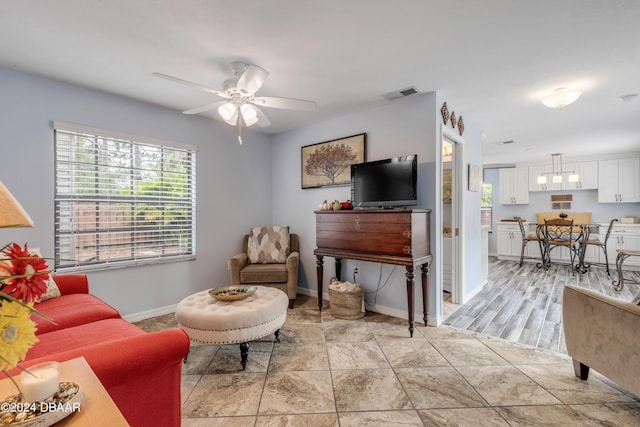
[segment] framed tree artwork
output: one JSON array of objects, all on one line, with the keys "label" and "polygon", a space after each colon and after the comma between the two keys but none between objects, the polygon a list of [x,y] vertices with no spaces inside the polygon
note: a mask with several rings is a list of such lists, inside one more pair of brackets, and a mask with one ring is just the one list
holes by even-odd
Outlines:
[{"label": "framed tree artwork", "polygon": [[302,189],[344,185],[350,184],[350,168],[352,164],[363,163],[366,157],[366,133],[356,135],[301,147],[301,183]]}]

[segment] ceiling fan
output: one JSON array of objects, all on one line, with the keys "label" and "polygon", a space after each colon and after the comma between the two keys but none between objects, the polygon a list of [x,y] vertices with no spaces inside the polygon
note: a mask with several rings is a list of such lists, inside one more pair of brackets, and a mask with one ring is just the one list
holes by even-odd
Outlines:
[{"label": "ceiling fan", "polygon": [[298,110],[313,110],[317,104],[313,101],[276,97],[259,97],[254,95],[262,87],[269,73],[260,67],[240,62],[234,62],[230,65],[235,76],[223,82],[223,90],[217,90],[195,83],[161,73],[153,73],[154,76],[193,87],[226,99],[222,101],[213,102],[182,112],[186,114],[198,114],[216,108],[221,118],[227,123],[233,126],[238,126],[239,133],[238,138],[240,144],[242,144],[241,131],[242,126],[250,126],[257,124],[261,127],[268,127],[271,123],[267,117],[257,106],[263,107]]}]

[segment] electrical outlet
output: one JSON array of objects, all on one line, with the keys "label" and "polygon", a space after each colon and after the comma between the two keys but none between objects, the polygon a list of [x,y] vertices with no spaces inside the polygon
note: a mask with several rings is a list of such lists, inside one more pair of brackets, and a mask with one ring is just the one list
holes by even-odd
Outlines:
[{"label": "electrical outlet", "polygon": [[357,265],[355,268],[354,266],[354,270],[353,272],[354,276],[359,274],[359,268]]}]

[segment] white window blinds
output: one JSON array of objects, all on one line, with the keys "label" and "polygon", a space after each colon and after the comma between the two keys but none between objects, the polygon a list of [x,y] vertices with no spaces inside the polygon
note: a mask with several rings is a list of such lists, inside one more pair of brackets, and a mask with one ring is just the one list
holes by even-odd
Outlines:
[{"label": "white window blinds", "polygon": [[55,266],[59,270],[115,267],[193,258],[195,253],[195,149],[187,145],[163,142],[65,123],[55,122]]}]

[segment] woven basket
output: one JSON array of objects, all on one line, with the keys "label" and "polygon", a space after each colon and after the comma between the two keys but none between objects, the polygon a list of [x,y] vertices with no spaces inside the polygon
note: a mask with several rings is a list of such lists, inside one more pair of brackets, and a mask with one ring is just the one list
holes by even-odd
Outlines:
[{"label": "woven basket", "polygon": [[340,291],[329,287],[328,291],[332,316],[337,318],[350,320],[357,319],[364,317],[365,313],[362,309],[363,299],[363,291],[361,286],[359,286],[353,291]]}]

